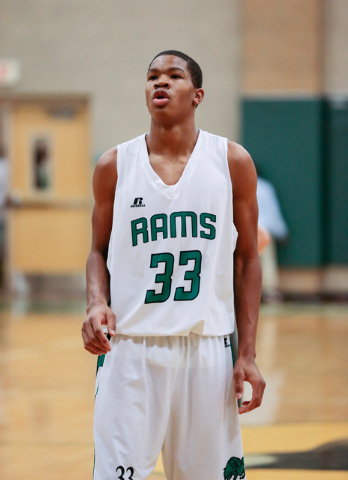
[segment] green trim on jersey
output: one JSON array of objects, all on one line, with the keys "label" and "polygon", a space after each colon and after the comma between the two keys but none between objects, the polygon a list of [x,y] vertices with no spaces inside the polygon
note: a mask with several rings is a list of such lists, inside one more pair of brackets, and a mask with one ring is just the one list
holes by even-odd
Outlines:
[{"label": "green trim on jersey", "polygon": [[107,354],[102,354],[98,356],[97,365],[97,372],[99,368],[103,366],[105,359],[105,355]]}]

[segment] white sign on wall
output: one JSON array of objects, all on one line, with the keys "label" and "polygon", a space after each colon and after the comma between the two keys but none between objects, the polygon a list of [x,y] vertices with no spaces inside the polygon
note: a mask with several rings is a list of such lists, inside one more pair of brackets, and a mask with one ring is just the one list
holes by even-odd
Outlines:
[{"label": "white sign on wall", "polygon": [[14,84],[19,81],[20,75],[20,64],[18,60],[10,59],[0,59],[0,86],[9,86]]}]

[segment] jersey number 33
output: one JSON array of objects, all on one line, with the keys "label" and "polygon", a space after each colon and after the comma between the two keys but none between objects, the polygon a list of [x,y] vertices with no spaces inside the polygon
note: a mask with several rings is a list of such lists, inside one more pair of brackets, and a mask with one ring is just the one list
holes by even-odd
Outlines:
[{"label": "jersey number 33", "polygon": [[[174,269],[175,257],[170,253],[151,254],[150,268],[157,268],[161,262],[165,265],[164,272],[156,275],[155,280],[155,284],[162,284],[162,291],[156,294],[156,290],[147,290],[145,300],[145,304],[156,303],[161,303],[166,301],[170,298],[172,283],[172,277]],[[200,288],[200,278],[202,258],[202,253],[198,250],[191,250],[187,251],[181,251],[179,257],[179,265],[182,266],[187,265],[190,260],[194,260],[193,270],[186,270],[183,280],[191,281],[190,290],[185,290],[184,287],[177,287],[174,296],[174,301],[186,301],[195,299],[198,296]]]}]

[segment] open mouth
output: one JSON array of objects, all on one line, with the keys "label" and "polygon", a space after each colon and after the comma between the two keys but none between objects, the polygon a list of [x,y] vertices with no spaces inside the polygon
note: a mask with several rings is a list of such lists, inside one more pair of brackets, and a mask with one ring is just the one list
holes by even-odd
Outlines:
[{"label": "open mouth", "polygon": [[167,92],[163,90],[157,90],[154,95],[154,99],[165,99],[163,98],[169,99],[169,96]]},{"label": "open mouth", "polygon": [[166,91],[162,91],[156,91],[154,95],[153,101],[155,105],[159,106],[163,106],[167,104],[169,101],[169,96]]}]

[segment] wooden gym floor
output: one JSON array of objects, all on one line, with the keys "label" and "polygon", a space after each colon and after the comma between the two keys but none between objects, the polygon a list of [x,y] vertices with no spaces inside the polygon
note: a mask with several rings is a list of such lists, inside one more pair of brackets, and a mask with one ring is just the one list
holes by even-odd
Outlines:
[{"label": "wooden gym floor", "polygon": [[[266,306],[261,311],[258,338],[258,364],[268,383],[263,406],[256,411],[241,417],[247,476],[248,480],[348,480],[348,306],[295,306]],[[81,308],[74,312],[66,306],[63,313],[49,312],[43,305],[27,310],[28,305],[15,304],[1,312],[0,322],[0,480],[86,480],[92,478],[93,456],[92,425],[96,358],[83,350],[79,329],[84,316]],[[160,459],[150,479],[157,480],[164,477]]]}]

